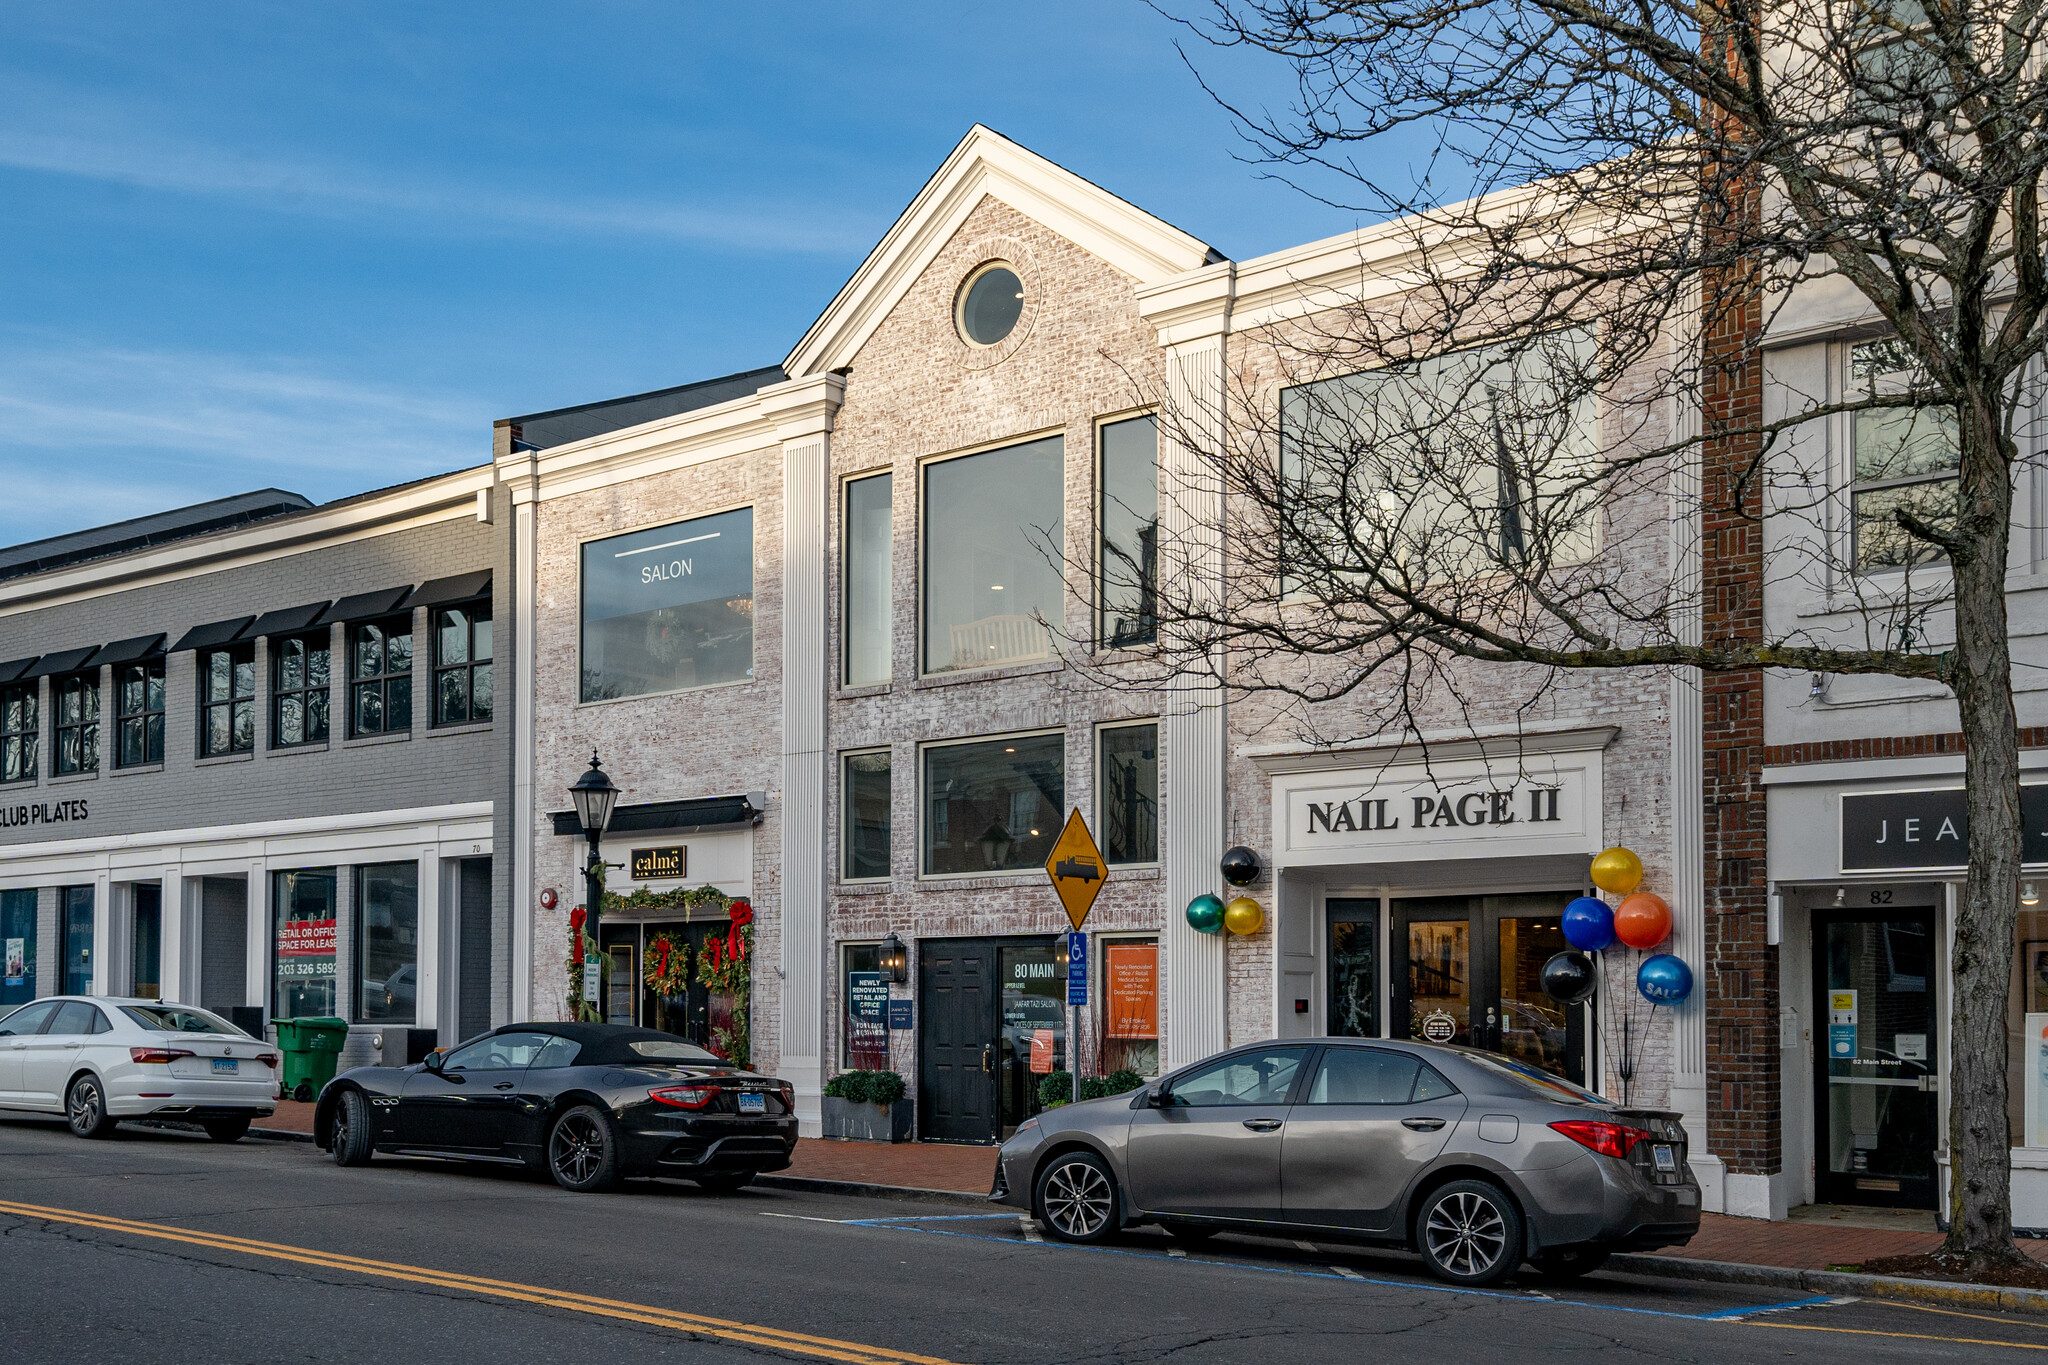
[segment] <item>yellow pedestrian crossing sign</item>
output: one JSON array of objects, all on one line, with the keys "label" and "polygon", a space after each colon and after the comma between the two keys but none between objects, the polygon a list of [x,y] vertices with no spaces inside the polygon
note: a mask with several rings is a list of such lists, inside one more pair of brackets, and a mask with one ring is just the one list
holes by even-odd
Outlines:
[{"label": "yellow pedestrian crossing sign", "polygon": [[1079,809],[1075,807],[1047,859],[1046,870],[1075,931],[1081,929],[1106,878],[1106,863]]}]

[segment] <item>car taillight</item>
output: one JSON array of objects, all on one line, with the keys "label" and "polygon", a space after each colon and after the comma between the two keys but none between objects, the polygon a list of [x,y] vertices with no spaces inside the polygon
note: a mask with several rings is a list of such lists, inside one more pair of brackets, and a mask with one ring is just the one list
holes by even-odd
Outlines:
[{"label": "car taillight", "polygon": [[267,1067],[274,1068],[279,1065],[280,1059],[278,1054],[270,1053],[262,1053],[257,1056],[257,1060]]},{"label": "car taillight", "polygon": [[1569,1120],[1550,1123],[1550,1127],[1599,1154],[1625,1160],[1632,1148],[1639,1142],[1650,1140],[1653,1135],[1639,1128],[1608,1122],[1584,1120]]},{"label": "car taillight", "polygon": [[149,1064],[166,1064],[176,1058],[196,1056],[189,1050],[142,1047],[130,1047],[131,1060],[136,1063]]},{"label": "car taillight", "polygon": [[794,1085],[786,1081],[779,1082],[780,1099],[786,1112],[794,1113]]},{"label": "car taillight", "polygon": [[721,1094],[721,1088],[714,1085],[700,1086],[677,1086],[650,1090],[649,1098],[664,1104],[688,1110],[702,1110]]}]

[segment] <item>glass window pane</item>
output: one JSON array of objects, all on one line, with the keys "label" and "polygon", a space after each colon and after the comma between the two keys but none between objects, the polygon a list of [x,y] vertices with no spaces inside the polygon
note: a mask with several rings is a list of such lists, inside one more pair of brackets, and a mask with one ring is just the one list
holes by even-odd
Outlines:
[{"label": "glass window pane", "polygon": [[844,828],[844,876],[849,879],[884,878],[890,874],[890,753],[884,752],[850,754],[844,758],[843,810]]},{"label": "glass window pane", "polygon": [[81,693],[80,702],[80,711],[82,719],[89,723],[97,720],[100,714],[101,704],[101,693],[97,676],[93,676],[80,680],[79,685]]},{"label": "glass window pane", "polygon": [[383,670],[383,635],[380,628],[373,624],[358,627],[355,641],[354,674],[358,679],[379,676]]},{"label": "glass window pane", "polygon": [[122,715],[138,715],[144,708],[144,691],[142,669],[135,667],[123,670],[120,691],[119,709]]},{"label": "glass window pane", "polygon": [[1409,1054],[1369,1048],[1330,1048],[1325,1052],[1306,1100],[1312,1104],[1409,1104],[1420,1064]]},{"label": "glass window pane", "polygon": [[62,725],[77,725],[81,718],[81,693],[75,680],[66,679],[61,683],[58,691],[57,724]]},{"label": "glass window pane", "polygon": [[1104,856],[1111,865],[1152,863],[1158,861],[1158,731],[1156,725],[1109,727],[1100,731],[1100,760],[1098,770],[1098,826]]},{"label": "glass window pane", "polygon": [[467,695],[468,675],[466,669],[456,668],[441,671],[437,676],[435,724],[459,724],[467,721]]},{"label": "glass window pane", "polygon": [[460,609],[444,609],[437,612],[436,641],[437,663],[444,664],[468,662],[468,622],[466,614]]},{"label": "glass window pane", "polygon": [[204,698],[209,701],[222,700],[228,698],[232,663],[230,656],[226,651],[213,651],[206,656],[205,665]]},{"label": "glass window pane", "polygon": [[331,683],[330,664],[330,647],[324,641],[310,646],[306,653],[306,679],[309,686],[324,688]]},{"label": "glass window pane", "polygon": [[357,684],[355,691],[355,706],[354,729],[359,734],[381,733],[384,729],[383,689],[380,683]]},{"label": "glass window pane", "polygon": [[274,969],[272,1008],[276,1018],[334,1016],[336,1007],[335,986],[337,935],[337,871],[331,867],[277,872],[273,874]]},{"label": "glass window pane", "polygon": [[1470,1046],[1470,921],[1462,920],[1411,921],[1408,928],[1407,989],[1410,1019],[1392,1021],[1399,1036],[1423,1038],[1428,1017],[1438,1014],[1449,1016],[1453,1031],[1452,1042],[1460,1046]]},{"label": "glass window pane", "polygon": [[164,717],[160,711],[145,717],[145,752],[144,761],[150,763],[159,763],[163,761]]},{"label": "glass window pane", "polygon": [[296,640],[280,641],[276,664],[277,687],[284,689],[295,689],[303,687],[305,682],[305,663],[303,642]]},{"label": "glass window pane", "polygon": [[165,678],[164,665],[160,662],[149,667],[147,673],[145,691],[145,706],[148,711],[161,712],[165,707]]},{"label": "glass window pane", "polygon": [[406,674],[411,672],[413,665],[413,640],[410,628],[402,630],[394,629],[387,632],[385,648],[387,674]]},{"label": "glass window pane", "polygon": [[845,682],[852,687],[887,682],[891,675],[890,647],[892,604],[891,565],[891,475],[886,474],[850,481],[846,486],[845,535]]},{"label": "glass window pane", "polygon": [[1271,1048],[1235,1055],[1205,1067],[1174,1082],[1169,1097],[1172,1108],[1251,1105],[1278,1105],[1285,1102],[1305,1052],[1299,1048]]},{"label": "glass window pane", "polygon": [[208,707],[205,719],[205,752],[211,756],[229,752],[231,737],[229,709],[226,705]]},{"label": "glass window pane", "polygon": [[926,875],[973,874],[1038,867],[1044,863],[1064,819],[1064,735],[1044,734],[967,744],[934,746],[924,750],[926,818],[922,823],[922,870]]},{"label": "glass window pane", "polygon": [[889,1060],[887,1012],[888,982],[880,966],[879,945],[847,945],[843,949],[842,1008],[844,1065],[849,1069],[886,1070]]},{"label": "glass window pane", "polygon": [[255,690],[255,669],[252,649],[236,658],[233,667],[233,681],[234,695],[238,698],[253,697]]},{"label": "glass window pane", "polygon": [[1957,480],[1945,479],[1854,493],[1852,500],[1856,564],[1859,569],[1896,568],[1929,562],[1943,557],[1939,548],[1915,537],[1895,520],[1894,511],[1904,510],[1937,529],[1952,529],[1957,516]]},{"label": "glass window pane", "polygon": [[470,706],[471,720],[478,722],[489,721],[492,716],[492,666],[486,663],[477,665],[472,671]]},{"label": "glass window pane", "polygon": [[744,509],[637,531],[584,545],[581,560],[581,700],[595,701],[746,680],[753,672],[753,512]]},{"label": "glass window pane", "polygon": [[357,962],[358,1020],[379,1022],[409,1022],[415,1017],[418,947],[417,863],[394,863],[357,868],[357,922],[355,939]]},{"label": "glass window pane", "polygon": [[99,754],[98,750],[99,730],[97,724],[89,724],[80,729],[80,759],[78,771],[83,772],[97,771],[99,767]]},{"label": "glass window pane", "polygon": [[277,709],[278,714],[276,744],[287,745],[303,743],[305,738],[303,699],[300,693],[284,694],[278,698]]},{"label": "glass window pane", "polygon": [[245,701],[234,703],[232,709],[233,747],[238,751],[247,751],[253,748],[254,730],[253,704]]},{"label": "glass window pane", "polygon": [[1105,426],[1101,431],[1100,525],[1102,640],[1106,646],[1121,647],[1151,642],[1156,636],[1156,585],[1158,521],[1156,419],[1148,416]]},{"label": "glass window pane", "polygon": [[476,615],[473,620],[472,644],[472,658],[478,662],[492,660],[492,621],[487,611]]},{"label": "glass window pane", "polygon": [[329,694],[323,689],[307,693],[305,700],[305,737],[308,742],[324,742],[328,737]]},{"label": "glass window pane", "polygon": [[1054,657],[1053,634],[1045,623],[1062,621],[1062,514],[1064,495],[1063,438],[1052,437],[1017,446],[929,464],[925,469],[923,669],[929,673],[1021,663]]},{"label": "glass window pane", "polygon": [[410,728],[412,719],[412,684],[409,675],[391,678],[385,685],[385,729],[393,731],[402,731]]},{"label": "glass window pane", "polygon": [[121,721],[117,763],[123,766],[134,766],[144,762],[144,733],[142,719],[138,717]]}]

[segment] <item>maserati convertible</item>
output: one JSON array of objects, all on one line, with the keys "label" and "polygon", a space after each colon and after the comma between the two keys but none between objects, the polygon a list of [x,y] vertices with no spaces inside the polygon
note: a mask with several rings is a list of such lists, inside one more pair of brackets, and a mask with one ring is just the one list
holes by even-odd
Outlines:
[{"label": "maserati convertible", "polygon": [[361,1166],[377,1152],[520,1164],[549,1173],[562,1188],[579,1192],[603,1189],[628,1176],[678,1176],[713,1190],[737,1189],[764,1171],[787,1168],[798,1136],[791,1084],[746,1071],[681,1037],[644,1028],[592,1023],[521,1023],[503,1027],[412,1066],[364,1066],[340,1074],[322,1090],[316,1109],[314,1139],[341,1166]]}]

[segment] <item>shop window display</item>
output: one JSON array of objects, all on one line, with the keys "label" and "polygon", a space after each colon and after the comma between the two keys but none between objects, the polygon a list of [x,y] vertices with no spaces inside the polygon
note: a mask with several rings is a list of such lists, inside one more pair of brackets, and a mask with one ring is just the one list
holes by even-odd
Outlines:
[{"label": "shop window display", "polygon": [[843,946],[842,1011],[844,1068],[850,1070],[885,1070],[889,1068],[889,1042],[887,1014],[888,978],[881,966],[881,946],[873,944]]},{"label": "shop window display", "polygon": [[411,1023],[416,1011],[419,951],[418,864],[409,862],[365,866],[356,869],[354,957],[357,992],[357,1019],[366,1022]]},{"label": "shop window display", "polygon": [[307,868],[272,873],[274,938],[272,1012],[277,1018],[330,1017],[336,1013],[337,911],[337,873],[335,868]]},{"label": "shop window display", "polygon": [[581,554],[581,701],[594,702],[744,681],[753,676],[753,510],[741,509],[646,529],[584,544]]},{"label": "shop window display", "polygon": [[1156,940],[1108,942],[1101,947],[1103,1015],[1102,1073],[1126,1069],[1151,1077],[1159,1072],[1158,1003],[1158,950]]}]

